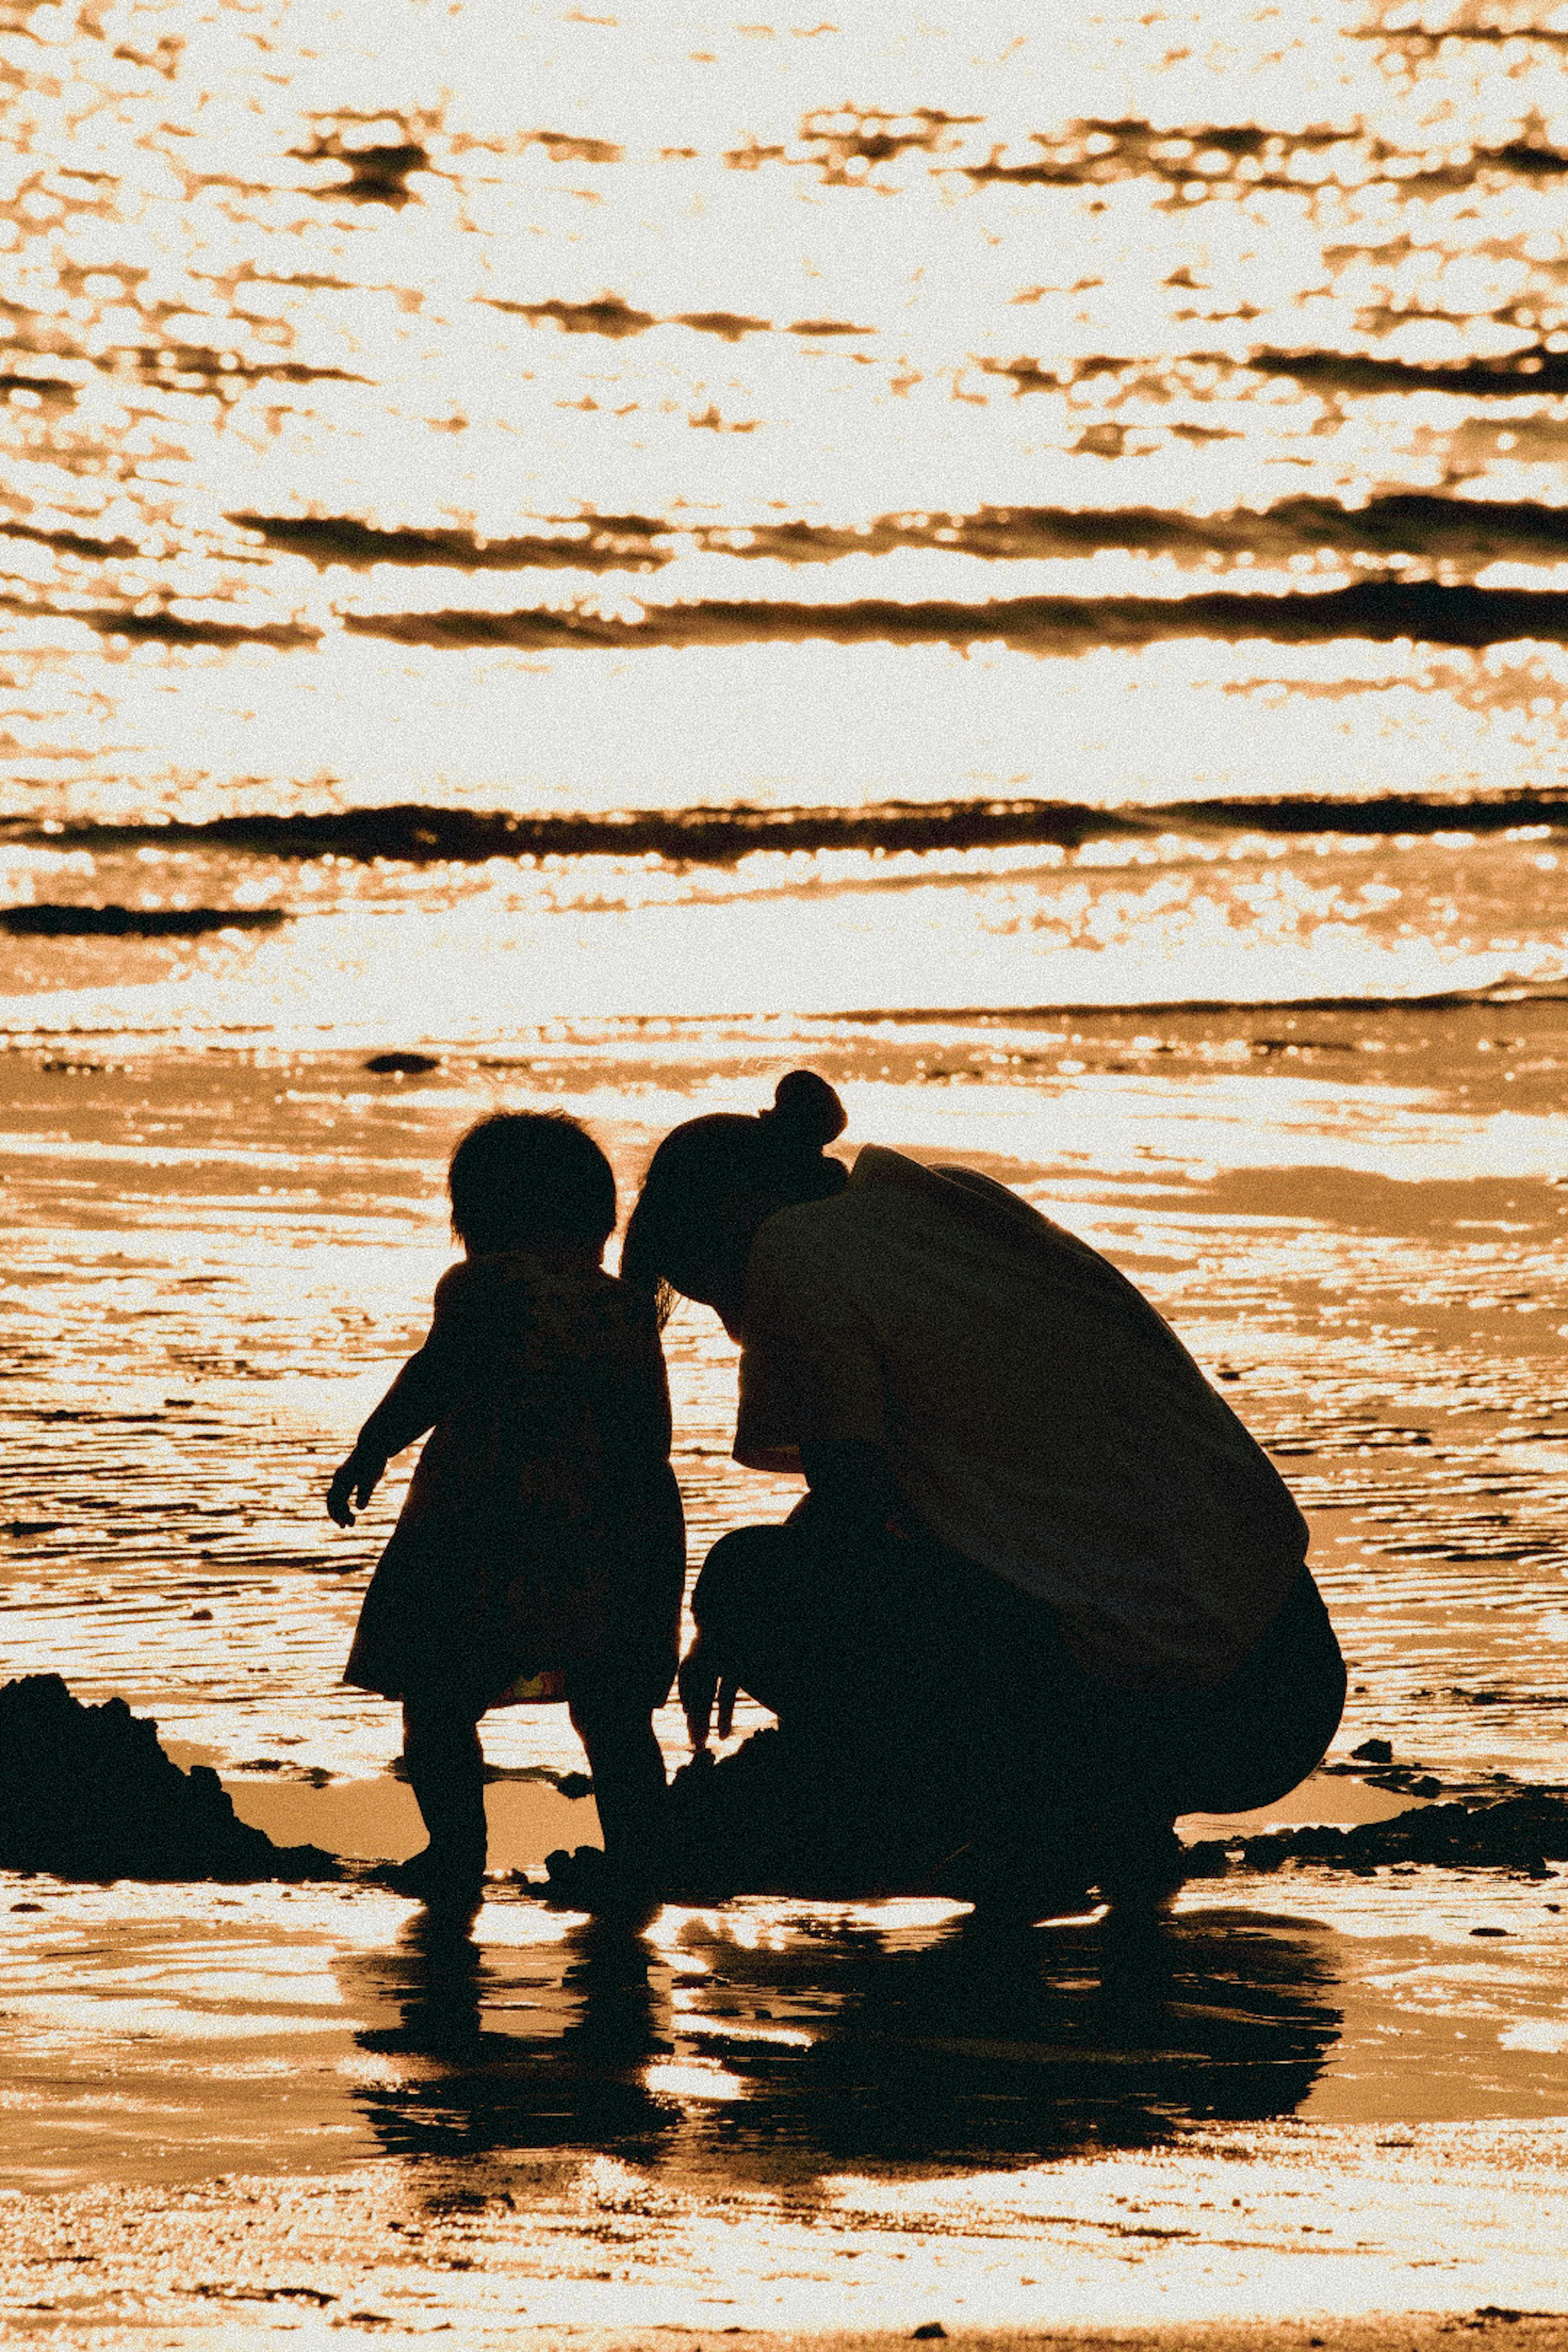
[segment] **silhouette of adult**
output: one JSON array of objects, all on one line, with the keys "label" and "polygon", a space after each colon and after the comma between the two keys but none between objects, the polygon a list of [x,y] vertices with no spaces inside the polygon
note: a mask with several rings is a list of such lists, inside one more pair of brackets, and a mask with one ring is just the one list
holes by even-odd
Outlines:
[{"label": "silhouette of adult", "polygon": [[826,1152],[847,1122],[838,1097],[817,1075],[794,1071],[760,1117],[707,1116],[675,1128],[655,1152],[626,1234],[622,1273],[636,1285],[709,1304],[742,1348],[735,1459],[752,1468],[804,1472],[807,1499],[781,1525],[738,1529],[710,1551],[692,1600],[698,1635],[679,1683],[695,1748],[706,1746],[716,1697],[722,1737],[738,1687],[777,1715],[795,1776],[841,1838],[847,1816],[872,1874],[987,1897],[1067,1884],[1125,1892],[1171,1871],[1176,1814],[1247,1809],[1282,1797],[1318,1763],[1338,1725],[1346,1685],[1339,1648],[1306,1561],[1307,1528],[1279,1474],[1157,1312],[1104,1257],[984,1175],[867,1146],[849,1169]]}]

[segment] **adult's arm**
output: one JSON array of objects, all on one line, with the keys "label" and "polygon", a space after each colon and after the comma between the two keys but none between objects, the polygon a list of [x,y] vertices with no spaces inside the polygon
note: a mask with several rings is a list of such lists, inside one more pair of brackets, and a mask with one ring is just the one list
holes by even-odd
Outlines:
[{"label": "adult's arm", "polygon": [[805,1440],[799,1446],[803,1472],[813,1497],[821,1507],[836,1532],[850,1543],[889,1537],[907,1539],[910,1530],[907,1506],[884,1447],[860,1438]]}]

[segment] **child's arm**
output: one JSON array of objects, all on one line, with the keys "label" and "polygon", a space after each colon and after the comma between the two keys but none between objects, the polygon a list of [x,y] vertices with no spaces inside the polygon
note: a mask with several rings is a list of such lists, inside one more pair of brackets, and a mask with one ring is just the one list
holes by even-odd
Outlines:
[{"label": "child's arm", "polygon": [[354,1510],[365,1507],[391,1457],[429,1429],[448,1409],[466,1381],[464,1334],[458,1308],[466,1267],[457,1265],[443,1277],[436,1291],[432,1328],[422,1348],[405,1363],[362,1428],[352,1452],[333,1475],[326,1498],[327,1514],[341,1528],[354,1525]]},{"label": "child's arm", "polygon": [[677,1663],[686,1548],[680,1490],[669,1460],[672,1438],[669,1394],[658,1328],[651,1307],[627,1298],[625,1322],[614,1342],[597,1406],[602,1462],[607,1483],[605,1499],[615,1521],[609,1599],[615,1642],[640,1654],[655,1679],[663,1676],[654,1705],[662,1703]]}]

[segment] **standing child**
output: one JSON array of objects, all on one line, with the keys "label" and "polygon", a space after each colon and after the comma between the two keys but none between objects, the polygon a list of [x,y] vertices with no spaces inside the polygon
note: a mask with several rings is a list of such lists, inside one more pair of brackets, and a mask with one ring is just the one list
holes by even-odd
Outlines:
[{"label": "standing child", "polygon": [[674,1675],[684,1563],[681,1503],[669,1461],[670,1410],[654,1309],[600,1265],[617,1213],[613,1170],[591,1137],[565,1115],[519,1113],[484,1118],[459,1141],[448,1171],[453,1227],[467,1255],[437,1285],[430,1335],[397,1376],[331,1483],[326,1508],[342,1527],[367,1502],[392,1455],[430,1429],[395,1531],[366,1592],[344,1680],[403,1701],[406,1769],[429,1834],[429,1844],[394,1875],[401,1890],[433,1902],[471,1904],[480,1889],[487,1849],[479,1719],[492,1706],[564,1697],[588,1757],[608,1859],[630,1874],[647,1859],[665,1791],[664,1764],[650,1722]]}]

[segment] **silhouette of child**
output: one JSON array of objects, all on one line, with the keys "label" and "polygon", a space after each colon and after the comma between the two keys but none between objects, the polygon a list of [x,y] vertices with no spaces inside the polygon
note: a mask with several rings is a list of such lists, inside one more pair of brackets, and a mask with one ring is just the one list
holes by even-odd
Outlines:
[{"label": "silhouette of child", "polygon": [[680,1497],[669,1463],[670,1408],[654,1307],[600,1265],[617,1213],[613,1170],[587,1132],[562,1114],[491,1116],[469,1130],[455,1150],[448,1178],[454,1230],[468,1254],[437,1286],[431,1331],[367,1421],[328,1489],[328,1514],[342,1527],[366,1504],[392,1455],[429,1430],[400,1517],[366,1591],[344,1681],[403,1701],[406,1769],[429,1835],[428,1846],[392,1874],[395,1885],[428,1902],[471,1903],[479,1895],[487,1852],[479,1719],[491,1706],[564,1697],[591,1768],[608,1860],[631,1872],[651,1847],[666,1783],[651,1718],[674,1676],[685,1557]]}]

